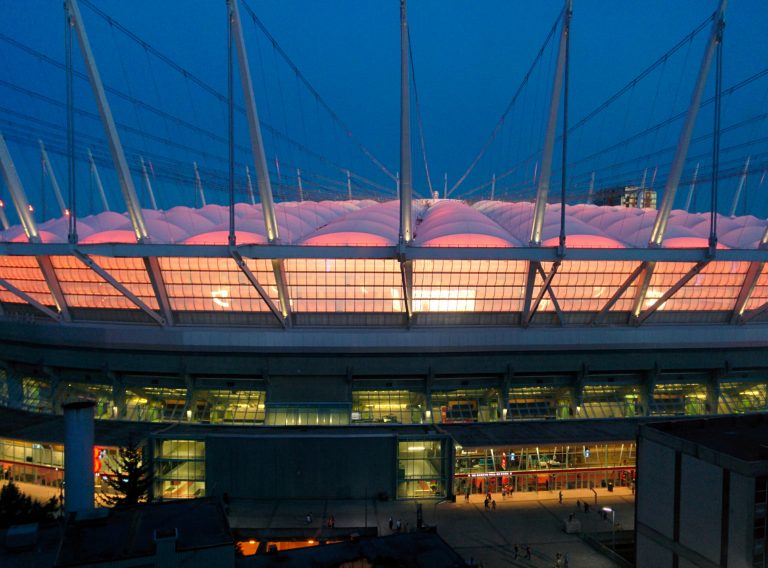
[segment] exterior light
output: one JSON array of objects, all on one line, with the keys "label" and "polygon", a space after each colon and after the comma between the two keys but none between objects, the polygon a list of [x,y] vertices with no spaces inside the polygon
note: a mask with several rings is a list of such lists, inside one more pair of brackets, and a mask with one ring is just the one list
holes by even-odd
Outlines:
[{"label": "exterior light", "polygon": [[426,449],[425,446],[409,446],[408,449],[408,451],[413,451],[411,452],[419,451],[423,451]]},{"label": "exterior light", "polygon": [[431,417],[431,410],[427,410],[426,409],[425,414],[426,419],[430,419]]},{"label": "exterior light", "polygon": [[507,418],[508,413],[508,409],[507,408],[503,408],[502,411],[503,419],[506,420]]},{"label": "exterior light", "polygon": [[192,411],[188,409],[186,412],[186,414],[187,420],[191,421],[192,419]]}]

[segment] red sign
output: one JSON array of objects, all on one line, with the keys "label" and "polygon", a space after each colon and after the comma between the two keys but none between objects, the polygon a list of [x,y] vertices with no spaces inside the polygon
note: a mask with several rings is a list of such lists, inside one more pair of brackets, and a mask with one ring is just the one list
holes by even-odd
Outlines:
[{"label": "red sign", "polygon": [[94,446],[93,451],[93,470],[94,474],[99,473],[101,470],[102,465],[101,456],[101,450],[97,447]]}]

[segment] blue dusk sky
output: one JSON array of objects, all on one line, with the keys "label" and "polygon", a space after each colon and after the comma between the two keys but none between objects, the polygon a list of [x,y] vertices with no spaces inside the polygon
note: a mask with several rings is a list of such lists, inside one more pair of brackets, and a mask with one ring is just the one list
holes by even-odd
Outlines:
[{"label": "blue dusk sky", "polygon": [[[308,199],[346,199],[346,169],[352,172],[353,196],[386,199],[395,196],[395,183],[362,152],[361,144],[392,173],[399,171],[400,52],[399,2],[392,0],[248,0],[240,8],[259,113],[265,123],[264,138],[277,200],[297,199],[297,171],[300,167]],[[138,188],[142,186],[138,156],[146,158],[161,208],[195,204],[192,162],[197,162],[211,202],[227,203],[227,21],[225,0],[167,1],[81,0],[80,7],[103,80],[113,91],[108,95]],[[562,2],[411,0],[407,6],[421,122],[433,189],[442,193],[445,174],[451,190],[478,154],[508,106],[562,10]],[[596,189],[642,182],[661,190],[683,121],[675,117],[687,109],[711,26],[706,25],[620,98],[569,134],[567,193],[571,202],[584,200],[594,171]],[[65,73],[57,64],[65,59],[64,20],[61,0],[4,0],[0,32],[0,124],[32,202],[47,218],[57,214],[49,180],[41,175],[38,137],[45,142],[61,185],[66,183]],[[718,5],[714,0],[574,0],[570,50],[569,126],[575,125],[706,21]],[[723,88],[738,87],[723,98],[720,212],[728,211],[747,156],[751,166],[738,212],[768,216],[768,120],[768,71],[768,5],[764,0],[732,0],[727,10],[723,58]],[[496,199],[530,199],[534,196],[555,64],[559,25],[492,142],[451,197],[473,200],[489,198],[491,176],[497,174]],[[91,148],[112,201],[119,201],[116,179],[88,82],[74,78],[78,215],[100,211],[87,165],[86,150]],[[710,176],[714,105],[702,106],[682,180],[688,184],[698,163],[702,180]],[[235,73],[236,184],[239,201],[245,199],[245,165],[253,169],[239,75]],[[428,194],[412,78],[412,148],[415,191],[420,197]],[[317,100],[250,16],[250,7],[322,99]],[[709,209],[709,183],[701,180],[692,208]],[[561,153],[557,147],[551,186],[559,193]],[[714,95],[714,64],[704,94],[705,101]],[[75,71],[86,72],[78,46],[74,50]],[[0,197],[8,201],[7,188],[0,182]]]}]

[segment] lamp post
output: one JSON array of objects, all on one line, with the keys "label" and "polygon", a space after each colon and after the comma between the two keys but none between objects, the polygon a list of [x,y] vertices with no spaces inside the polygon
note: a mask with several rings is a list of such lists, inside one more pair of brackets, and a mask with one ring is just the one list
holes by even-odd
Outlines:
[{"label": "lamp post", "polygon": [[606,513],[611,513],[612,519],[612,548],[615,553],[615,510],[609,507],[604,507],[603,506],[602,511]]}]

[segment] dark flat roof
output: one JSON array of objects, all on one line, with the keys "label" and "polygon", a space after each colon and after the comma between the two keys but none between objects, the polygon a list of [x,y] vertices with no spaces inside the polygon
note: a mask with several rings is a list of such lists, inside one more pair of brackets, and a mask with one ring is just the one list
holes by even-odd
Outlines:
[{"label": "dark flat roof", "polygon": [[227,519],[218,499],[194,499],[148,504],[122,509],[109,509],[103,517],[84,520],[68,520],[56,566],[75,566],[84,564],[109,562],[154,555],[156,551],[154,536],[155,530],[178,530],[176,549],[180,551],[223,546],[234,546]]},{"label": "dark flat roof", "polygon": [[[669,421],[671,417],[637,417],[637,418],[513,421],[485,423],[440,424],[434,425],[366,424],[339,426],[250,426],[177,423],[156,423],[115,420],[95,420],[95,444],[103,446],[124,446],[131,438],[143,439],[153,434],[170,438],[203,438],[211,436],[234,437],[360,437],[391,436],[426,437],[448,435],[464,448],[494,447],[535,443],[542,444],[622,441],[634,440],[641,424]],[[45,443],[64,444],[64,416],[39,413],[0,407],[0,437]],[[696,418],[680,418],[681,423],[702,422]],[[727,418],[705,419],[722,420]]]},{"label": "dark flat roof", "polygon": [[240,567],[331,568],[365,558],[376,566],[396,566],[405,568],[464,567],[467,563],[435,532],[412,532],[350,542],[283,551],[276,554],[256,555],[237,559],[236,566]]},{"label": "dark flat roof", "polygon": [[679,421],[668,421],[660,423],[649,424],[647,428],[661,432],[682,440],[746,462],[768,461],[768,413],[748,414],[750,415],[716,417]]}]

